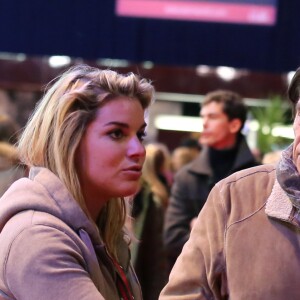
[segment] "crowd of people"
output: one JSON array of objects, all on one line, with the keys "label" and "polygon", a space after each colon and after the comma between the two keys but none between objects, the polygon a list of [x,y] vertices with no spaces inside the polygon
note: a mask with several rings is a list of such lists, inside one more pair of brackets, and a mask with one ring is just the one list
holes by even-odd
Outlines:
[{"label": "crowd of people", "polygon": [[300,293],[296,284],[299,278],[299,216],[300,204],[298,185],[300,166],[299,159],[300,129],[300,70],[297,71],[289,87],[288,95],[295,109],[294,129],[296,141],[286,149],[267,154],[263,160],[257,161],[242,132],[247,116],[247,108],[241,96],[234,91],[220,90],[209,92],[201,103],[199,112],[204,128],[199,134],[199,139],[188,137],[179,142],[175,149],[169,149],[165,143],[156,141],[144,143],[148,110],[155,99],[155,88],[151,81],[132,73],[120,74],[111,70],[102,70],[84,65],[77,65],[62,73],[48,88],[23,129],[4,113],[0,117],[0,299],[125,299],[163,300],[222,299],[299,299]]}]

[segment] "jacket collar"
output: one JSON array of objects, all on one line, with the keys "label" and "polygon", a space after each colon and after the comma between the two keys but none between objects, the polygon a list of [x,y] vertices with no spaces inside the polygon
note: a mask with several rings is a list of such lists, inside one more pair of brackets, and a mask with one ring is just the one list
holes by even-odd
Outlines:
[{"label": "jacket collar", "polygon": [[268,199],[267,199],[265,211],[268,216],[273,217],[279,219],[283,221],[289,222],[291,221],[291,217],[293,214],[293,207],[292,203],[284,191],[281,187],[277,179],[275,179],[274,185],[270,195]]},{"label": "jacket collar", "polygon": [[[198,174],[202,174],[210,176],[214,175],[209,162],[209,147],[203,146],[201,152],[197,158],[190,164],[189,170],[194,173]],[[255,161],[255,159],[250,150],[248,146],[244,136],[240,135],[238,142],[238,149],[236,159],[233,166],[233,171],[239,170],[241,167]]]},{"label": "jacket collar", "polygon": [[238,150],[237,154],[236,159],[233,166],[233,171],[240,170],[244,165],[248,165],[251,163],[255,164],[255,158],[252,153],[246,141],[245,137],[241,134],[238,139]]},{"label": "jacket collar", "polygon": [[192,173],[208,175],[208,176],[212,176],[213,172],[210,165],[209,160],[209,148],[204,146],[201,151],[201,152],[197,158],[189,165],[189,169]]},{"label": "jacket collar", "polygon": [[270,196],[267,201],[265,211],[268,216],[273,217],[292,224],[300,228],[300,211],[294,206],[293,206],[292,202],[287,195],[280,185],[278,181],[276,180],[274,185]]}]

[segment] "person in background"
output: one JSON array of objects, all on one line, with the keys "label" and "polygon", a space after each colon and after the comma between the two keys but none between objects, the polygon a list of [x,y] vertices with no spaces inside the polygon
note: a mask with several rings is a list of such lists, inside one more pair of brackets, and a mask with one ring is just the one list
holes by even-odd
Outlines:
[{"label": "person in background", "polygon": [[189,147],[178,146],[172,151],[171,158],[171,167],[173,174],[176,174],[182,167],[190,162],[195,159],[195,157]]},{"label": "person in background", "polygon": [[201,146],[197,140],[192,138],[187,138],[189,139],[185,139],[172,151],[171,158],[171,167],[173,174],[176,174],[182,167],[195,159],[200,153],[202,147]]},{"label": "person in background", "polygon": [[0,141],[3,142],[10,143],[8,144],[14,145],[17,143],[19,136],[19,130],[20,130],[19,126],[9,115],[2,113],[0,115]]},{"label": "person in background", "polygon": [[201,133],[199,141],[202,149],[198,157],[193,161],[182,168],[175,176],[171,191],[170,203],[166,212],[164,230],[164,241],[166,248],[170,269],[179,255],[183,246],[188,239],[192,228],[197,216],[202,208],[211,189],[218,181],[236,171],[258,165],[248,146],[244,137],[241,132],[247,116],[247,109],[240,95],[231,91],[223,90],[218,90],[207,94],[202,104],[200,115],[203,121],[203,132]]},{"label": "person in background", "polygon": [[168,148],[163,143],[151,143],[146,146],[146,156],[142,172],[143,172],[141,183],[139,191],[135,194],[132,200],[132,214],[133,220],[131,222],[136,239],[131,242],[132,262],[135,270],[139,279],[145,300],[157,299],[161,290],[167,281],[166,256],[163,241],[163,227],[165,210],[168,204],[169,198],[169,187],[170,157]]},{"label": "person in background", "polygon": [[237,300],[242,299],[267,299],[278,300],[289,299],[293,300],[300,299],[299,281],[300,277],[300,138],[300,69],[298,69],[291,82],[288,91],[289,98],[294,105],[295,111],[293,126],[295,137],[294,141],[288,148],[283,151],[277,166],[269,164],[237,172],[216,184],[209,196],[207,201],[199,215],[188,242],[187,242],[170,275],[169,282],[161,293],[160,300],[223,299]]},{"label": "person in background", "polygon": [[194,158],[195,157],[199,155],[201,150],[202,150],[202,147],[199,141],[199,138],[188,137],[186,138],[185,138],[180,142],[179,147],[186,147],[190,149],[193,154]]},{"label": "person in background", "polygon": [[278,163],[278,162],[280,159],[282,152],[282,150],[273,150],[275,151],[268,152],[264,154],[262,160],[262,164],[267,164]]},{"label": "person in background", "polygon": [[170,154],[168,149],[165,144],[159,143],[152,143],[146,145],[146,157],[145,162],[143,168],[143,177],[147,182],[150,186],[151,190],[158,198],[165,210],[167,207],[169,202],[169,198],[171,181],[170,176],[171,172],[170,161]]},{"label": "person in background", "polygon": [[5,114],[0,114],[0,196],[2,196],[12,183],[26,174],[26,168],[20,163],[19,156],[17,150],[15,146],[18,140],[18,132],[19,128],[18,124],[7,115]]},{"label": "person in background", "polygon": [[146,156],[142,172],[143,172],[141,183],[139,191],[135,194],[132,200],[132,225],[134,234],[136,239],[132,241],[130,246],[131,250],[132,263],[139,279],[145,300],[150,300],[157,299],[161,290],[167,281],[166,258],[163,242],[163,227],[165,210],[168,204],[169,192],[169,183],[168,179],[169,165],[169,152],[167,147],[161,143],[151,143],[146,146]]},{"label": "person in background", "polygon": [[159,294],[167,281],[166,262],[166,258],[163,243],[163,230],[164,214],[165,210],[161,201],[157,195],[152,192],[150,184],[142,177],[140,188],[132,200],[132,225],[135,236],[130,245],[131,251],[131,257],[132,263],[138,277],[142,289],[144,300],[149,300],[158,299]]},{"label": "person in background", "polygon": [[143,141],[146,126],[145,113],[154,96],[154,88],[150,82],[133,74],[122,75],[110,70],[102,70],[84,65],[78,65],[70,69],[57,78],[40,102],[29,120],[21,137],[18,148],[22,162],[30,167],[29,178],[23,178],[15,182],[0,200],[0,297],[23,300],[49,299],[100,299],[142,299],[141,289],[130,261],[129,245],[130,241],[129,233],[124,226],[126,218],[126,203],[124,198],[135,193],[138,189],[145,155]]}]

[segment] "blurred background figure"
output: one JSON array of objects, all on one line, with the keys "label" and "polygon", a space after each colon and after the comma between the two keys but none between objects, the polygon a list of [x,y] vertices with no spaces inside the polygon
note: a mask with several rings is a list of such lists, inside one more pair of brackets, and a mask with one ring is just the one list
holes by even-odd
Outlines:
[{"label": "blurred background figure", "polygon": [[4,193],[13,182],[25,175],[25,167],[21,165],[19,160],[18,153],[15,146],[18,140],[18,132],[19,128],[18,124],[7,115],[5,114],[0,114],[0,195],[1,197]]},{"label": "blurred background figure", "polygon": [[133,198],[132,203],[132,216],[133,218],[131,222],[133,231],[135,235],[135,239],[133,239],[130,246],[131,250],[131,260],[142,288],[143,298],[145,300],[149,300],[158,299],[159,293],[167,282],[166,257],[163,242],[164,207],[159,197],[152,192],[150,184],[142,178],[140,189]]},{"label": "blurred background figure", "polygon": [[183,166],[192,161],[195,157],[189,147],[179,146],[173,150],[171,157],[171,165],[173,173],[176,174]]},{"label": "blurred background figure", "polygon": [[262,159],[264,155],[259,148],[255,147],[257,148],[252,148],[251,151],[256,160],[258,164],[262,164]]},{"label": "blurred background figure", "polygon": [[132,219],[131,223],[136,239],[131,242],[131,259],[142,289],[144,300],[149,300],[158,299],[159,294],[163,287],[167,281],[167,271],[166,254],[163,241],[163,234],[164,214],[169,202],[170,187],[172,181],[172,177],[170,165],[170,152],[166,145],[161,143],[151,143],[146,146],[146,157],[143,168],[143,172],[140,189],[135,195],[132,200]]},{"label": "blurred background figure", "polygon": [[174,174],[185,165],[195,159],[199,154],[201,150],[201,146],[197,140],[190,138],[183,140],[179,145],[179,146],[174,149],[171,155],[171,165],[172,171]]},{"label": "blurred background figure", "polygon": [[265,164],[272,164],[277,163],[280,159],[282,152],[282,150],[277,150],[275,151],[269,152],[264,154],[262,159],[262,163]]},{"label": "blurred background figure", "polygon": [[0,113],[0,141],[3,142],[10,143],[8,144],[14,145],[17,143],[19,135],[18,136],[19,126],[9,115],[2,113]]},{"label": "blurred background figure", "polygon": [[182,140],[179,145],[180,146],[189,148],[193,154],[193,155],[195,158],[199,155],[201,150],[202,150],[202,147],[198,139],[197,137],[197,139],[190,137]]},{"label": "blurred background figure", "polygon": [[207,94],[204,99],[200,112],[200,116],[203,121],[203,132],[201,133],[199,142],[202,146],[202,150],[196,159],[179,170],[176,175],[172,186],[169,206],[166,212],[164,230],[164,240],[167,252],[169,266],[171,269],[181,251],[183,246],[188,239],[196,218],[203,206],[212,187],[220,180],[236,171],[257,165],[256,159],[251,152],[246,142],[245,138],[241,132],[247,117],[247,108],[239,94],[226,90],[218,90]]},{"label": "blurred background figure", "polygon": [[147,145],[146,146],[146,159],[144,163],[143,170],[143,176],[150,186],[151,191],[158,197],[162,205],[166,209],[169,203],[170,187],[172,182],[171,161],[171,156],[169,150],[165,144],[159,143],[152,143]]}]

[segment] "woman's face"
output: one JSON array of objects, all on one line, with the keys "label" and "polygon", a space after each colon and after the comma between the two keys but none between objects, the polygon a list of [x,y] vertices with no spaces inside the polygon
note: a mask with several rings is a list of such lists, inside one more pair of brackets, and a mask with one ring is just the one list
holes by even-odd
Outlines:
[{"label": "woman's face", "polygon": [[87,127],[79,146],[77,153],[77,160],[79,176],[83,192],[86,202],[93,201],[104,204],[108,200],[113,197],[124,197],[134,194],[138,189],[142,168],[145,158],[145,149],[142,143],[145,133],[144,110],[138,100],[120,96],[108,101],[97,111],[96,117]]}]

